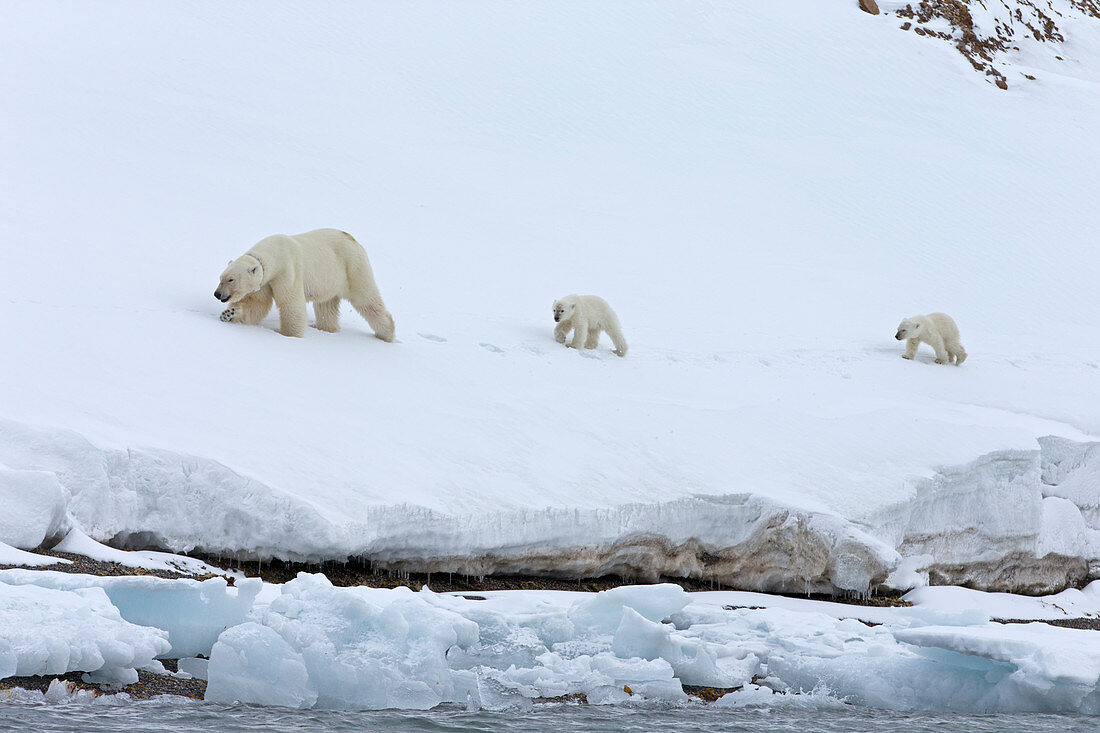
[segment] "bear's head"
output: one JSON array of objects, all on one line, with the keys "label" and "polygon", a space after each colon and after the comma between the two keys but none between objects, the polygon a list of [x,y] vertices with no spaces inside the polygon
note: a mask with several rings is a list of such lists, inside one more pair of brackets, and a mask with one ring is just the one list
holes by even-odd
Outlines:
[{"label": "bear's head", "polygon": [[920,337],[924,330],[924,324],[916,320],[906,318],[901,321],[899,325],[895,336],[896,340],[906,340]]},{"label": "bear's head", "polygon": [[566,297],[555,301],[553,305],[554,320],[556,323],[571,318],[574,313],[576,305],[575,301],[571,298]]},{"label": "bear's head", "polygon": [[262,265],[257,259],[249,255],[245,255],[231,262],[221,275],[219,285],[214,292],[214,297],[220,301],[227,303],[236,303],[248,295],[260,289],[264,277]]}]

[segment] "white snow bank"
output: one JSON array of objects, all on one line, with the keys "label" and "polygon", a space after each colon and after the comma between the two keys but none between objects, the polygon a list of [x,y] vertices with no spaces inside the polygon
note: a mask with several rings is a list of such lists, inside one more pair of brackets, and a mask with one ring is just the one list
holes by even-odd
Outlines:
[{"label": "white snow bank", "polygon": [[1100,617],[1100,581],[1094,581],[1083,589],[1068,589],[1056,594],[1039,597],[1029,597],[1003,593],[990,593],[966,588],[947,586],[925,587],[913,590],[906,594],[904,599],[923,609],[935,609],[947,612],[974,610],[979,610],[990,617],[1000,619],[1055,619],[1093,617]]},{"label": "white snow bank", "polygon": [[37,547],[46,539],[59,534],[68,528],[67,505],[71,495],[53,473],[45,471],[21,470],[12,470],[0,464],[0,506],[3,510],[0,514],[0,542],[15,547],[29,550]]},{"label": "white snow bank", "polygon": [[225,578],[215,577],[201,582],[189,579],[172,580],[146,576],[100,577],[50,571],[0,570],[0,588],[14,587],[23,588],[35,586],[61,592],[87,593],[102,592],[123,619],[130,623],[162,630],[169,644],[157,652],[157,656],[192,657],[200,654],[208,656],[220,633],[243,622],[263,584],[257,579],[236,581],[235,587],[228,587]]},{"label": "white snow bank", "polygon": [[69,560],[42,555],[25,551],[0,542],[0,565],[39,567],[58,564],[72,564]]},{"label": "white snow bank", "polygon": [[153,658],[169,651],[168,633],[159,629],[125,621],[102,588],[90,587],[60,590],[32,585],[13,585],[0,582],[0,677],[59,674],[76,670],[101,673],[101,679],[123,682],[137,682],[136,669],[151,663]]},{"label": "white snow bank", "polygon": [[871,534],[884,540],[905,558],[887,584],[901,590],[931,579],[938,585],[968,585],[977,588],[1039,594],[1080,585],[1096,576],[1100,565],[1100,495],[1095,480],[1098,475],[1099,444],[1049,436],[1039,439],[1039,451],[996,451],[959,466],[945,467],[928,479],[916,482],[914,495],[907,500],[871,511],[864,518]]},{"label": "white snow bank", "polygon": [[[796,611],[790,599],[773,598],[770,607],[729,609],[727,601],[750,594],[718,593],[687,594],[675,586],[630,586],[598,594],[539,592],[480,593],[481,600],[402,589],[333,588],[323,576],[298,575],[269,606],[256,608],[251,621],[225,632],[214,647],[209,665],[208,699],[303,707],[378,708],[427,708],[447,702],[487,708],[524,710],[540,699],[582,695],[592,705],[644,701],[688,703],[682,684],[742,689],[740,695],[723,704],[805,702],[797,693],[885,708],[984,712],[1007,711],[1074,711],[1100,714],[1100,686],[1094,663],[1076,665],[1076,657],[1100,654],[1095,632],[1073,632],[1039,624],[1020,626],[996,624],[966,603],[874,609],[875,623],[834,616],[840,605],[803,600]],[[1076,645],[1073,656],[1059,657],[1060,652]]]},{"label": "white snow bank", "polygon": [[[1076,468],[1061,471],[1080,483],[1100,456],[1078,441],[1047,439],[1042,450],[1000,451],[915,482],[913,497],[867,513],[859,523],[826,511],[801,510],[755,495],[702,496],[597,509],[499,510],[476,518],[403,505],[365,509],[365,524],[326,520],[310,503],[256,483],[214,462],[156,450],[102,451],[75,434],[38,430],[10,422],[0,424],[0,459],[44,466],[76,491],[68,508],[84,530],[117,543],[309,561],[324,558],[363,557],[382,567],[425,572],[558,574],[579,576],[630,575],[656,580],[662,576],[709,578],[753,589],[798,592],[866,591],[879,584],[905,589],[937,572],[939,581],[1044,593],[1083,581],[1100,560],[1099,515],[1090,509],[1093,497],[1067,478],[1069,500],[1045,495],[1052,488],[1042,480],[1047,461],[1066,463],[1065,452],[1077,448]],[[203,564],[165,555],[124,553],[93,543],[75,527],[59,548],[139,566],[203,570]],[[902,563],[898,550],[910,557],[910,572],[889,574]]]},{"label": "white snow bank", "polygon": [[75,526],[59,543],[51,548],[56,551],[82,555],[95,560],[110,562],[129,567],[193,574],[223,574],[223,570],[197,559],[171,553],[148,551],[124,551],[107,546],[93,540]]}]

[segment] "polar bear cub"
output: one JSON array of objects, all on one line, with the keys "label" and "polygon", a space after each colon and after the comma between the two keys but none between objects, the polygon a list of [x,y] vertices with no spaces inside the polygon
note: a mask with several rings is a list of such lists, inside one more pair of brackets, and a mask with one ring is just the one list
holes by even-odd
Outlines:
[{"label": "polar bear cub", "polygon": [[959,366],[966,360],[967,354],[959,339],[959,331],[953,319],[944,313],[937,312],[924,315],[915,316],[902,320],[898,327],[895,339],[908,341],[903,358],[913,359],[921,342],[931,345],[936,354],[935,362],[939,364],[954,363]]},{"label": "polar bear cub", "polygon": [[553,311],[555,323],[554,336],[559,343],[566,343],[566,337],[571,329],[574,334],[571,343],[567,344],[573,348],[593,349],[597,347],[601,332],[606,331],[615,346],[614,353],[621,357],[627,353],[628,345],[623,335],[617,315],[608,303],[602,298],[592,295],[568,295],[554,302]]},{"label": "polar bear cub", "polygon": [[306,302],[313,302],[318,330],[338,332],[341,300],[348,300],[370,326],[379,339],[392,343],[395,329],[393,317],[385,307],[364,248],[346,232],[334,229],[320,229],[296,235],[272,235],[260,241],[226,268],[214,293],[215,298],[230,305],[220,315],[222,321],[256,325],[269,313],[273,300],[280,314],[280,334],[299,338],[305,334],[307,322]]}]

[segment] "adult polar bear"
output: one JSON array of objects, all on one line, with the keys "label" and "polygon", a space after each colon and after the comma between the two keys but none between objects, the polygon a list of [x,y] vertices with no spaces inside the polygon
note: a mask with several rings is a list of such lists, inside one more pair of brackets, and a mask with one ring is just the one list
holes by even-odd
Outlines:
[{"label": "adult polar bear", "polygon": [[555,322],[554,335],[557,342],[565,344],[568,331],[573,330],[573,338],[569,346],[578,349],[582,348],[593,349],[597,347],[601,331],[606,331],[615,346],[614,353],[621,357],[626,355],[628,347],[616,313],[604,299],[593,295],[568,295],[554,302],[553,313]]},{"label": "adult polar bear", "polygon": [[913,359],[921,342],[931,345],[936,354],[936,363],[961,365],[967,359],[967,354],[961,343],[957,325],[951,317],[943,313],[937,312],[929,314],[914,316],[901,320],[895,338],[899,340],[906,340],[907,344],[903,359]]},{"label": "adult polar bear", "polygon": [[381,297],[365,249],[346,232],[334,229],[318,229],[298,235],[274,235],[261,240],[240,257],[230,263],[222,275],[213,296],[230,305],[221,314],[222,321],[254,325],[260,323],[270,310],[273,301],[279,309],[281,334],[299,338],[305,334],[307,324],[306,301],[313,302],[317,329],[330,332],[339,331],[340,300],[347,299],[371,327],[378,338],[391,343],[394,338],[394,322]]}]

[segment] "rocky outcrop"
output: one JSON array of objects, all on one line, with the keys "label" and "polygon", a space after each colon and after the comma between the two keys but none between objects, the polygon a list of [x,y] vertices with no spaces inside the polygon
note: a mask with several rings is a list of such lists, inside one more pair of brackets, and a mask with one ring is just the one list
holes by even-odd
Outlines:
[{"label": "rocky outcrop", "polygon": [[[1100,19],[1100,0],[1008,0],[1004,2],[984,3],[974,0],[922,0],[893,11],[894,16],[902,20],[900,28],[923,37],[948,42],[963,55],[975,70],[985,75],[990,82],[1002,89],[1008,89],[1012,57],[1024,44],[1039,45],[1058,62],[1066,60],[1062,45],[1066,40],[1067,26],[1082,18]],[[1031,73],[1011,74],[1016,79],[1036,79]],[[860,7],[866,11],[862,1]]]}]

